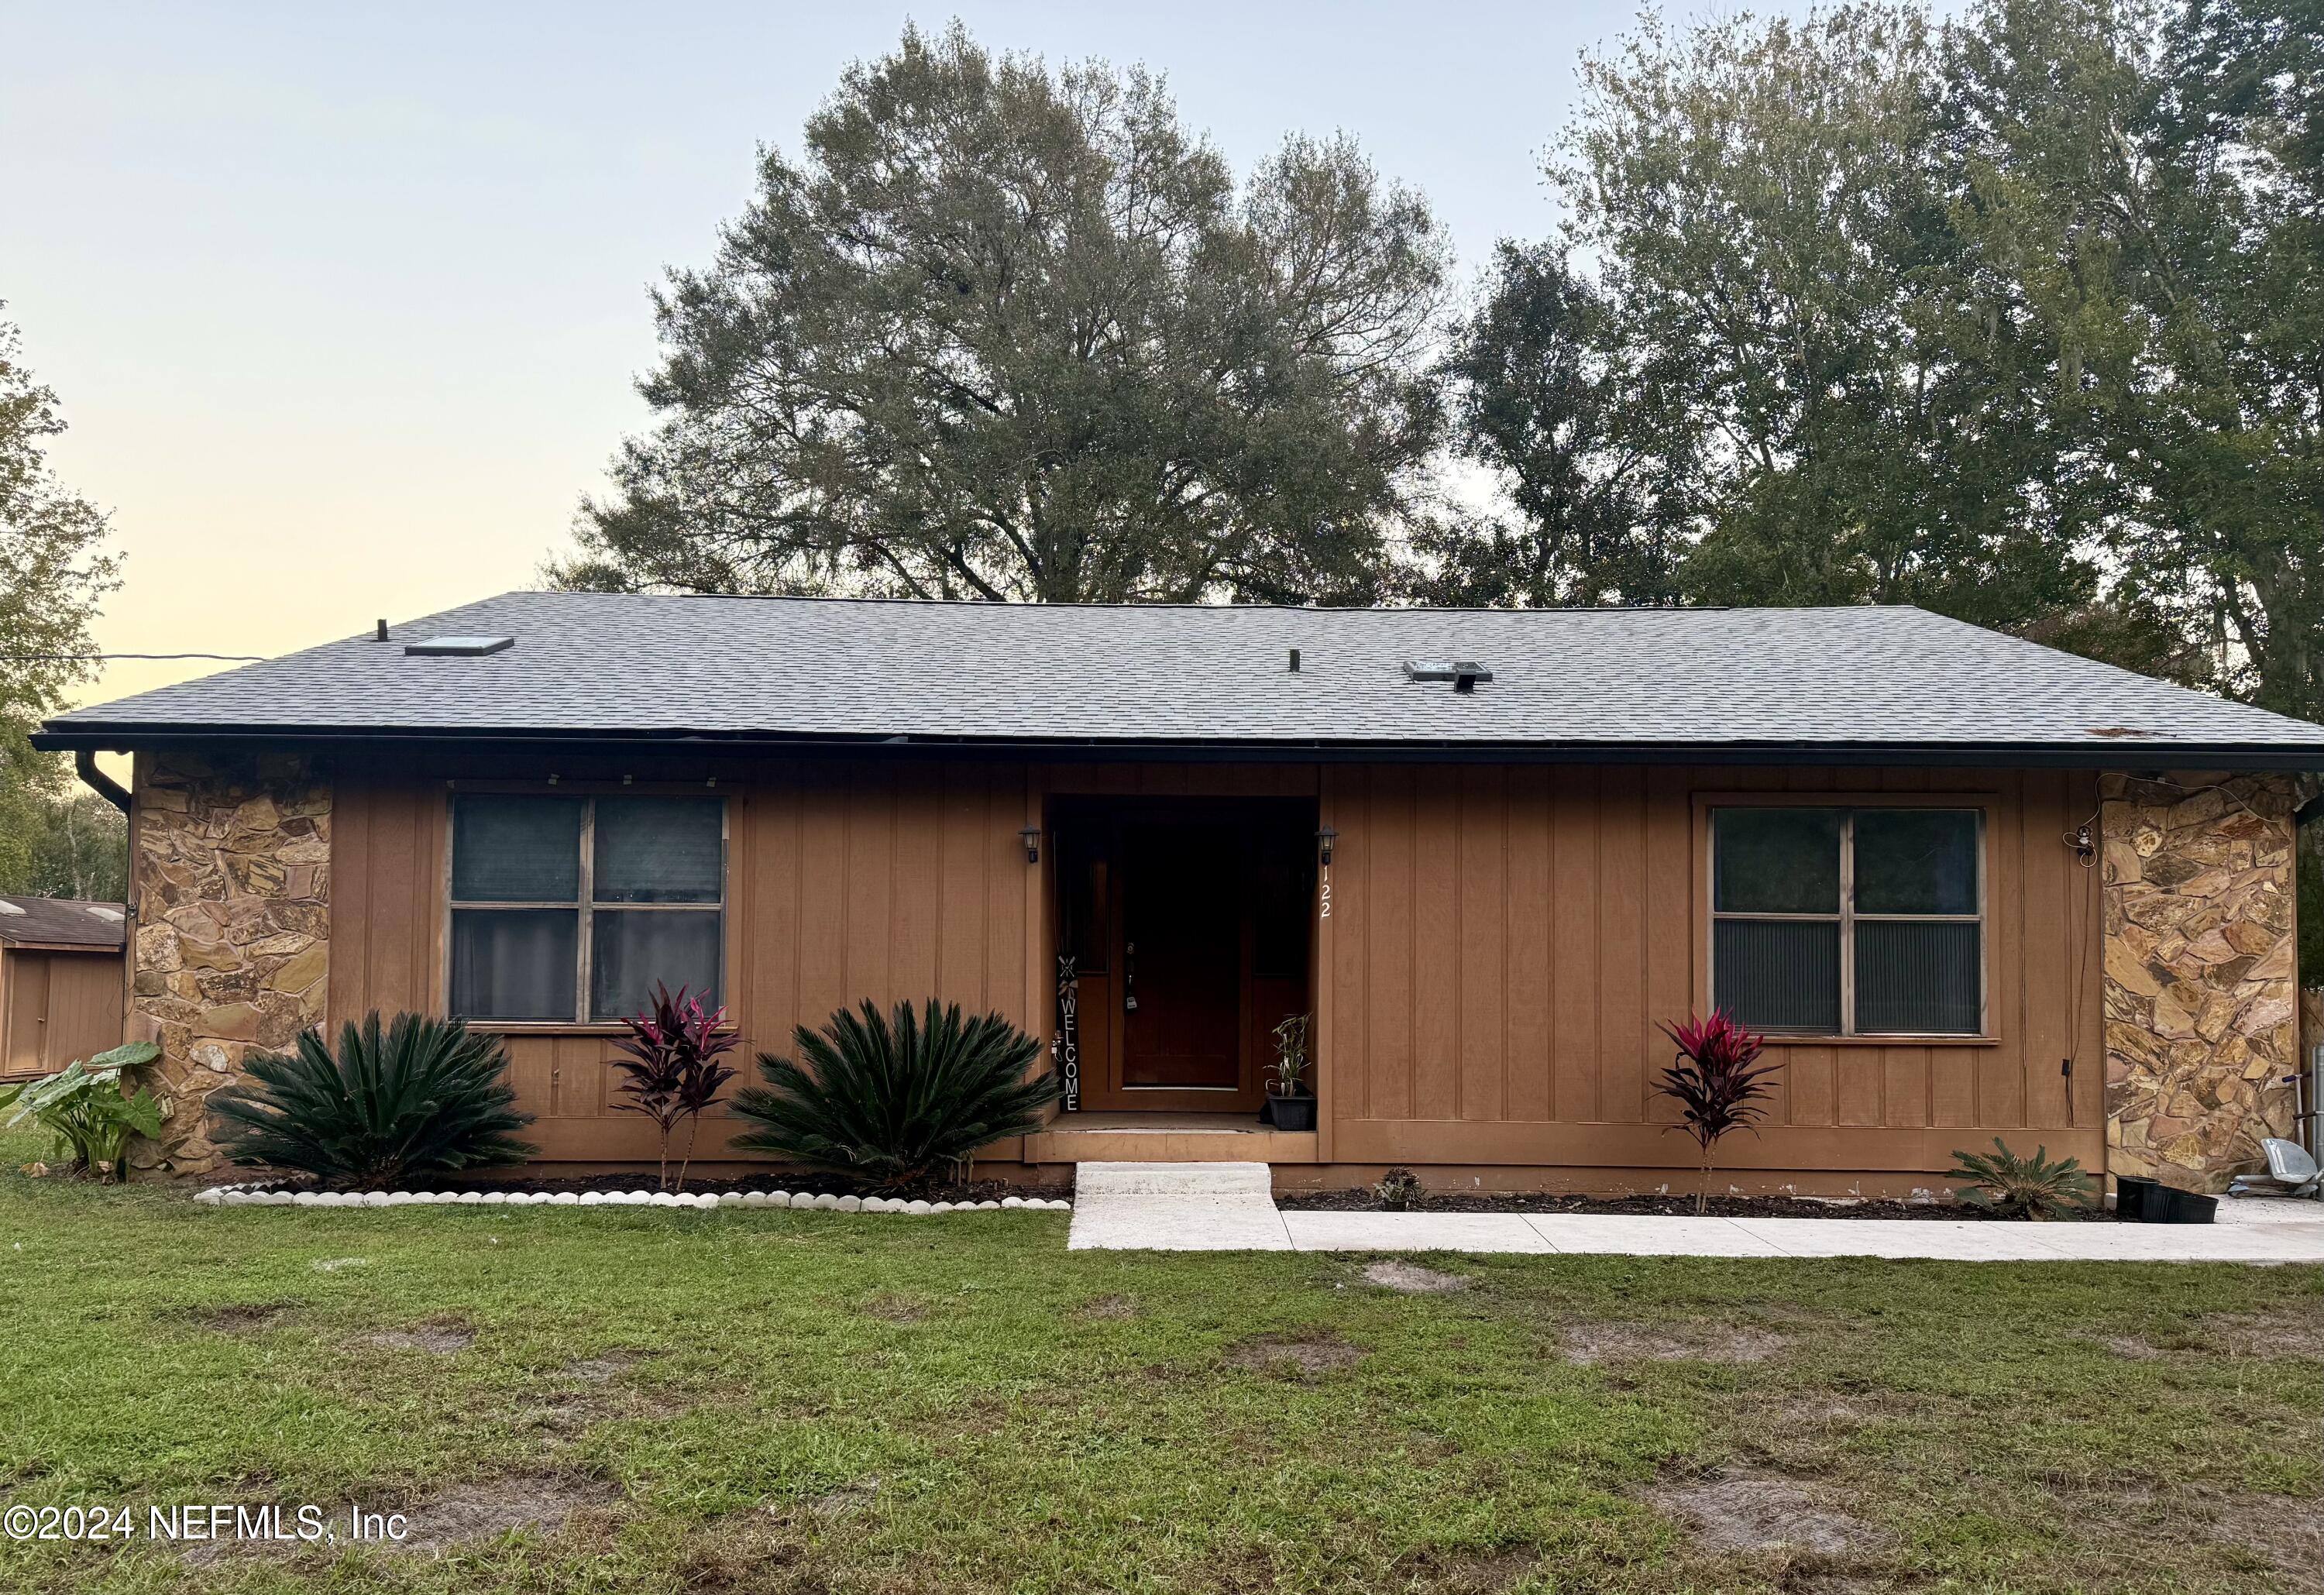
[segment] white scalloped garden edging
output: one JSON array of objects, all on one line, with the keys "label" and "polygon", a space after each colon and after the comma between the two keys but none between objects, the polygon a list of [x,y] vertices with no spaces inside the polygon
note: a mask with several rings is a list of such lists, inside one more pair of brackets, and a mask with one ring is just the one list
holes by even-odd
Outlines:
[{"label": "white scalloped garden edging", "polygon": [[769,1192],[677,1194],[650,1191],[572,1193],[535,1191],[346,1193],[253,1191],[232,1185],[209,1187],[194,1194],[193,1201],[211,1205],[288,1205],[339,1208],[377,1208],[414,1205],[549,1205],[567,1207],[641,1206],[698,1210],[719,1208],[779,1208],[927,1216],[959,1212],[1010,1210],[1071,1211],[1070,1200],[1017,1197],[964,1203]]}]

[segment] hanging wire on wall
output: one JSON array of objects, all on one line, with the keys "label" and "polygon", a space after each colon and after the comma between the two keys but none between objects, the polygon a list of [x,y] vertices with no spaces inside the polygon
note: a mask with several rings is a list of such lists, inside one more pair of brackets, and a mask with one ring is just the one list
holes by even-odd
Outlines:
[{"label": "hanging wire on wall", "polygon": [[[2088,890],[2075,894],[2074,907],[2069,922],[2067,954],[2076,976],[2069,982],[2068,1018],[2069,1052],[2061,1060],[2061,1073],[2065,1082],[2066,1111],[2069,1126],[2078,1123],[2073,1077],[2082,1034],[2080,1028],[2086,997],[2082,968],[2091,948],[2090,928],[2091,894]],[[2061,841],[2074,851],[2078,862],[2084,870],[2094,869],[2098,860],[2102,807],[2075,829],[2064,833]]]}]

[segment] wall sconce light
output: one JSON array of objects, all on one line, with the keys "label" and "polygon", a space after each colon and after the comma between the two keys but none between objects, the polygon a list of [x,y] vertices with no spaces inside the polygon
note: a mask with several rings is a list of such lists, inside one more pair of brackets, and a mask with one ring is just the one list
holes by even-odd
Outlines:
[{"label": "wall sconce light", "polygon": [[1324,825],[1314,834],[1319,846],[1319,860],[1323,866],[1329,867],[1333,861],[1333,844],[1339,834],[1334,827]]},{"label": "wall sconce light", "polygon": [[1028,825],[1019,832],[1025,849],[1027,862],[1031,864],[1039,862],[1039,844],[1043,832],[1038,825]]}]

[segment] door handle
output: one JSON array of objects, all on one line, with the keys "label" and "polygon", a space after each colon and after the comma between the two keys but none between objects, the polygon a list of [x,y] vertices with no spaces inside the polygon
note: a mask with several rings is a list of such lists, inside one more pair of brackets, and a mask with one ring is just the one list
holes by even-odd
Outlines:
[{"label": "door handle", "polygon": [[1135,993],[1135,943],[1127,943],[1124,948],[1125,978],[1124,982],[1124,1011],[1137,1011],[1139,1006]]}]

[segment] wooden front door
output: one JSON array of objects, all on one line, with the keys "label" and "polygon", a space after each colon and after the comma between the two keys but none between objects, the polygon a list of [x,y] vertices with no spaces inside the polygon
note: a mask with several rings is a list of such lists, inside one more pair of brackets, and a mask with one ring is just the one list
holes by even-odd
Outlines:
[{"label": "wooden front door", "polygon": [[1217,825],[1125,825],[1121,833],[1122,1084],[1125,1088],[1238,1089],[1241,1066],[1242,913],[1238,893],[1222,878],[1221,862],[1236,859],[1240,840],[1235,829]]},{"label": "wooden front door", "polygon": [[1053,921],[1057,952],[1073,968],[1080,1106],[1102,1111],[1256,1112],[1261,1103],[1274,1026],[1309,1007],[1314,810],[1313,803],[1281,799],[1075,798],[1054,799],[1056,884]]}]

